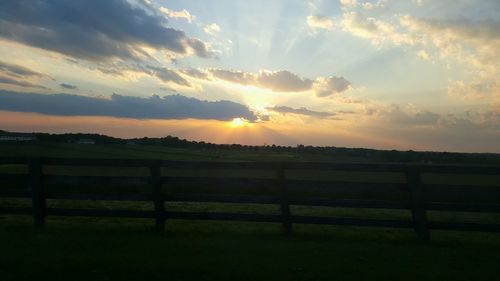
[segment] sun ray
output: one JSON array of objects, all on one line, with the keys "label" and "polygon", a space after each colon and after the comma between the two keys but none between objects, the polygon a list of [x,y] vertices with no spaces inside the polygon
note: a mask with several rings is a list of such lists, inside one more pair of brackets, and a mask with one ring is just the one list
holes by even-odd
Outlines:
[{"label": "sun ray", "polygon": [[251,127],[252,124],[247,119],[240,117],[239,118],[235,118],[230,121],[229,126],[232,128],[236,128]]}]

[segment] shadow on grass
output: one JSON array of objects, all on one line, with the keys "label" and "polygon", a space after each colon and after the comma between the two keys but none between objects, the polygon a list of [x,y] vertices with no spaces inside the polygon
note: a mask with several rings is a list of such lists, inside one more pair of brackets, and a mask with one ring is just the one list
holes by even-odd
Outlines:
[{"label": "shadow on grass", "polygon": [[0,273],[3,280],[219,280],[399,280],[496,280],[500,273],[496,262],[500,259],[500,235],[476,233],[446,232],[432,232],[433,239],[429,244],[418,241],[413,231],[396,229],[294,225],[294,234],[289,238],[283,235],[280,224],[211,222],[201,221],[168,221],[166,233],[160,234],[152,233],[153,223],[149,220],[130,220],[70,218],[49,218],[46,230],[34,231],[29,217],[0,217],[0,239],[3,248],[0,257]]}]

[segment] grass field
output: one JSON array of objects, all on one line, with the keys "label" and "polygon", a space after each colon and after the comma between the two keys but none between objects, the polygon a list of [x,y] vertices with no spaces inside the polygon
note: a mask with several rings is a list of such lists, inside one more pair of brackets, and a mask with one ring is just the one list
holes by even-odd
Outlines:
[{"label": "grass field", "polygon": [[500,258],[500,239],[497,235],[473,233],[435,232],[431,243],[419,242],[412,231],[347,227],[314,227],[296,226],[294,234],[290,239],[281,234],[280,225],[255,223],[251,224],[172,221],[167,224],[168,231],[162,235],[153,234],[151,221],[136,220],[76,219],[53,218],[49,220],[50,227],[41,232],[33,231],[30,220],[26,218],[9,217],[0,219],[0,239],[3,243],[0,258],[0,274],[4,280],[213,280],[497,280],[500,273],[498,262]]},{"label": "grass field", "polygon": [[283,152],[238,151],[221,149],[202,149],[174,148],[162,146],[130,145],[82,145],[66,143],[28,143],[22,144],[0,143],[0,156],[9,157],[32,157],[36,156],[41,157],[106,158],[137,158],[175,160],[224,161],[252,161],[250,160],[271,161],[336,161],[340,162],[350,160],[354,158],[342,158],[327,156],[319,154],[302,154]]},{"label": "grass field", "polygon": [[[500,235],[473,232],[433,231],[431,242],[425,243],[418,240],[413,230],[378,228],[294,225],[293,236],[285,237],[279,224],[172,220],[167,222],[165,234],[153,234],[154,220],[139,219],[72,218],[48,217],[46,230],[34,231],[30,216],[0,216],[0,280],[237,280],[499,280],[500,270],[497,264],[500,259]],[[16,157],[145,158],[180,160],[221,161],[347,161],[350,159],[332,159],[328,156],[286,153],[239,152],[220,150],[195,150],[148,146],[92,146],[48,143],[22,145],[0,144],[0,156]],[[292,214],[411,220],[411,213],[407,210],[385,210],[292,206]],[[279,205],[200,203],[178,202],[166,204],[167,211],[229,212],[279,214]],[[401,183],[405,181],[404,175],[396,173],[368,173],[296,171],[285,176],[294,179],[372,181]],[[128,202],[48,200],[48,207],[153,210],[152,202]],[[52,166],[44,168],[44,173],[63,175],[117,175],[140,176],[149,174],[148,169],[129,169],[80,167],[74,168]],[[190,176],[274,178],[274,171],[234,171],[230,174],[224,171],[181,171],[163,168],[162,175]],[[455,176],[426,174],[423,179],[426,183],[452,182],[463,184],[498,186],[499,176]],[[500,223],[500,215],[467,213],[429,212],[431,220]],[[27,199],[0,199],[0,206],[29,206],[32,202]],[[0,172],[27,173],[26,166],[0,165]],[[87,190],[100,191],[98,185]]]}]

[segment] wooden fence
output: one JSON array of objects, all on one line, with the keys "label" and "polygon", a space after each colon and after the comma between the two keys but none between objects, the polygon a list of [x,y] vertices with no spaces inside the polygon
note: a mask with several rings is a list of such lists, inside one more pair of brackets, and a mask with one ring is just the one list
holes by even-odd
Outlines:
[{"label": "wooden fence", "polygon": [[[500,182],[487,185],[427,183],[421,179],[425,174],[453,176],[466,174],[499,178],[500,166],[433,165],[419,164],[369,164],[290,162],[191,162],[152,160],[110,159],[0,158],[0,165],[27,165],[28,174],[0,172],[0,184],[9,188],[0,187],[0,198],[31,198],[31,207],[12,207],[0,206],[0,214],[21,214],[33,216],[35,226],[43,228],[46,216],[71,216],[149,218],[155,219],[157,231],[163,231],[167,219],[248,221],[281,223],[286,233],[291,234],[293,224],[314,224],[414,228],[419,238],[427,241],[430,237],[429,229],[495,232],[500,232],[500,224],[461,222],[446,222],[428,221],[427,211],[473,212],[478,213],[500,213]],[[403,210],[411,210],[413,220],[403,220],[295,215],[290,211],[290,205]],[[190,212],[166,211],[165,205],[175,201],[186,202],[250,203],[280,205],[280,214],[271,214],[212,212]],[[57,208],[47,208],[46,199],[137,201],[154,202],[154,210],[120,210]],[[45,167],[62,166],[76,169],[83,167],[147,168],[150,172],[145,176],[91,176],[57,175],[44,172]],[[325,180],[299,179],[291,177],[298,171],[307,171],[328,173],[341,171],[357,175],[353,180]],[[247,176],[222,178],[206,176],[206,171],[223,171],[229,175],[234,171],[273,171],[274,177],[264,178]],[[391,173],[401,175],[404,181],[381,181],[363,182],[363,173]],[[114,188],[112,192],[64,192],[67,186],[110,186]],[[202,176],[162,175],[162,169],[172,169],[176,171],[205,171]],[[177,191],[200,186],[210,191],[185,193]],[[121,192],[121,188],[142,186],[141,192]],[[61,186],[65,188],[53,191],[52,186]],[[176,192],[171,192],[171,187],[175,187]],[[325,192],[333,194],[325,197]]]}]

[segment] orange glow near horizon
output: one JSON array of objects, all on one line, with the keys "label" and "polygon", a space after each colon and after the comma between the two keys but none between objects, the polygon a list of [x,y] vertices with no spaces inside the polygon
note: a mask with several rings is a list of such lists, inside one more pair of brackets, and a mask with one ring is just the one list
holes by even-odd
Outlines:
[{"label": "orange glow near horizon", "polygon": [[[275,116],[274,121],[253,123],[243,118],[236,118],[230,121],[205,120],[193,119],[171,120],[121,118],[97,116],[60,116],[31,113],[0,111],[0,130],[24,132],[69,133],[97,133],[122,138],[163,137],[170,135],[190,140],[226,144],[262,145],[267,144],[294,146],[298,144],[322,146],[355,147],[365,147],[381,149],[397,149],[442,150],[446,148],[430,143],[424,143],[418,144],[414,142],[396,139],[389,135],[385,136],[368,131],[362,128],[358,129],[351,123],[342,124],[338,123],[334,126],[320,122],[303,124],[300,120],[291,116]],[[476,151],[476,147],[470,146],[470,151]],[[495,150],[495,147],[485,147],[485,149]]]},{"label": "orange glow near horizon", "polygon": [[[363,136],[356,136],[357,141],[352,141],[353,135],[346,136],[339,128],[327,128],[319,124],[306,127],[297,125],[296,120],[285,118],[272,122],[253,123],[243,118],[236,118],[230,121],[186,119],[180,120],[162,120],[152,119],[146,120],[97,116],[60,116],[29,113],[0,111],[0,130],[31,132],[64,133],[98,133],[120,138],[153,137],[163,137],[167,135],[171,135],[190,140],[227,144],[236,143],[250,145],[261,145],[266,144],[289,145],[294,146],[298,144],[317,145],[331,145],[344,146],[351,145],[366,146]],[[372,137],[370,143],[379,147],[388,146],[384,141],[375,141]]]}]

